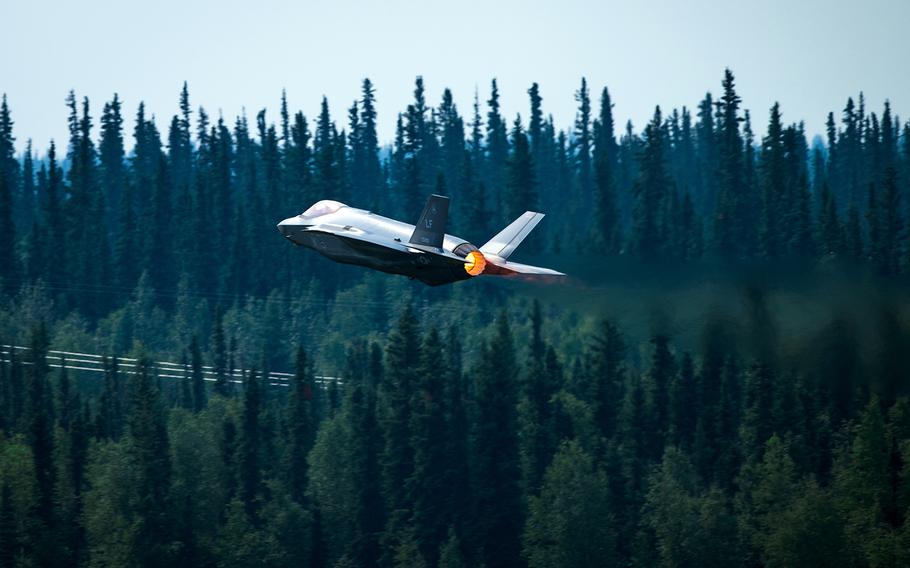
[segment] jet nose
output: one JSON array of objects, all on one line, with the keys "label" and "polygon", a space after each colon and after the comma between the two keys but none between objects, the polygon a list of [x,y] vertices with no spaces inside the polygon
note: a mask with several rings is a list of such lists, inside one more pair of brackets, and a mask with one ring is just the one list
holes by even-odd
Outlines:
[{"label": "jet nose", "polygon": [[278,229],[281,234],[286,237],[290,237],[293,231],[294,227],[299,225],[299,219],[296,217],[292,217],[284,220],[278,223],[277,226]]},{"label": "jet nose", "polygon": [[302,232],[309,226],[302,217],[297,216],[285,219],[277,224],[277,228],[284,237],[296,244],[302,244],[299,240]]}]

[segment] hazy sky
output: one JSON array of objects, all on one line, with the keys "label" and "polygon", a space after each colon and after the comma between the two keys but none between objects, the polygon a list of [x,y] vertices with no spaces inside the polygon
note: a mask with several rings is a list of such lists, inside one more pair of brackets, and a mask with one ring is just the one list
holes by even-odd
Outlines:
[{"label": "hazy sky", "polygon": [[66,143],[64,98],[70,88],[91,100],[96,123],[103,103],[116,91],[124,102],[130,146],[133,116],[140,99],[155,116],[163,133],[176,108],[181,83],[188,80],[192,104],[216,116],[220,108],[230,121],[245,107],[250,117],[265,106],[274,120],[282,87],[287,89],[289,104],[314,119],[323,93],[328,96],[333,115],[342,125],[363,77],[371,77],[377,90],[381,140],[391,140],[396,115],[410,101],[415,75],[424,76],[430,102],[437,105],[443,88],[451,86],[462,114],[470,113],[475,86],[485,102],[491,77],[499,78],[503,109],[510,121],[517,111],[527,117],[527,89],[533,81],[540,82],[545,109],[561,128],[571,125],[575,112],[573,93],[584,75],[596,95],[605,84],[611,91],[619,124],[630,118],[638,131],[659,103],[664,108],[695,106],[707,90],[718,93],[724,67],[732,67],[745,108],[751,109],[756,130],[763,132],[769,106],[779,99],[786,120],[804,119],[810,134],[822,132],[827,111],[840,112],[847,97],[864,90],[870,110],[879,112],[887,97],[899,115],[910,116],[910,0],[842,1],[655,1],[422,0],[418,1],[315,0],[242,2],[225,0],[82,0],[78,1],[0,0],[4,33],[0,35],[0,92],[7,93],[20,149],[30,136],[42,154],[51,138]]}]

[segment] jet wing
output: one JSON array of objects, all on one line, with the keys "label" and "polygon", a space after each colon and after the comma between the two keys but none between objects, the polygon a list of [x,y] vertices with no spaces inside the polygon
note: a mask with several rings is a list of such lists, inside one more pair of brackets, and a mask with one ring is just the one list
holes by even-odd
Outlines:
[{"label": "jet wing", "polygon": [[382,246],[402,252],[414,252],[410,250],[414,246],[402,242],[398,240],[374,233],[369,233],[353,227],[341,227],[333,226],[317,225],[306,229],[309,231],[326,233],[340,237],[369,243]]},{"label": "jet wing", "polygon": [[451,260],[460,264],[465,264],[469,262],[466,258],[461,257],[443,249],[439,249],[431,246],[420,245],[409,243],[408,248],[417,250],[417,252],[430,254]]},{"label": "jet wing", "polygon": [[457,265],[464,265],[467,261],[463,258],[443,249],[430,246],[411,243],[404,243],[399,240],[375,233],[369,233],[353,227],[337,227],[315,226],[307,230],[318,232],[325,232],[340,237],[364,242],[415,255],[429,255],[440,258]]}]

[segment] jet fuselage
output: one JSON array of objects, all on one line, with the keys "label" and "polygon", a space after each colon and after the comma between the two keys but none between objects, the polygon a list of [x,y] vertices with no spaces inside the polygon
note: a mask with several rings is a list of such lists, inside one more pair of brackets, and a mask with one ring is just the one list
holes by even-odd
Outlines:
[{"label": "jet fuselage", "polygon": [[477,247],[458,237],[444,234],[441,250],[414,244],[408,242],[415,229],[413,225],[385,217],[368,211],[347,206],[342,206],[331,212],[319,215],[302,214],[279,222],[279,231],[294,244],[312,249],[337,262],[362,266],[388,273],[403,275],[434,285],[443,284],[472,278],[464,267],[464,257]]}]

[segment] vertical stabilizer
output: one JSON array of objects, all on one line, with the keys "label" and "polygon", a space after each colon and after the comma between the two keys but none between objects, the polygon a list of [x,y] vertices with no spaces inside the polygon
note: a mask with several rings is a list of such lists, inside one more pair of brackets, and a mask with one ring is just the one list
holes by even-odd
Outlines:
[{"label": "vertical stabilizer", "polygon": [[486,255],[492,255],[497,256],[503,259],[507,259],[543,218],[545,214],[527,211],[496,235],[479,249]]},{"label": "vertical stabilizer", "polygon": [[447,222],[449,203],[449,198],[435,194],[430,196],[409,240],[411,244],[423,245],[441,249],[442,248]]}]

